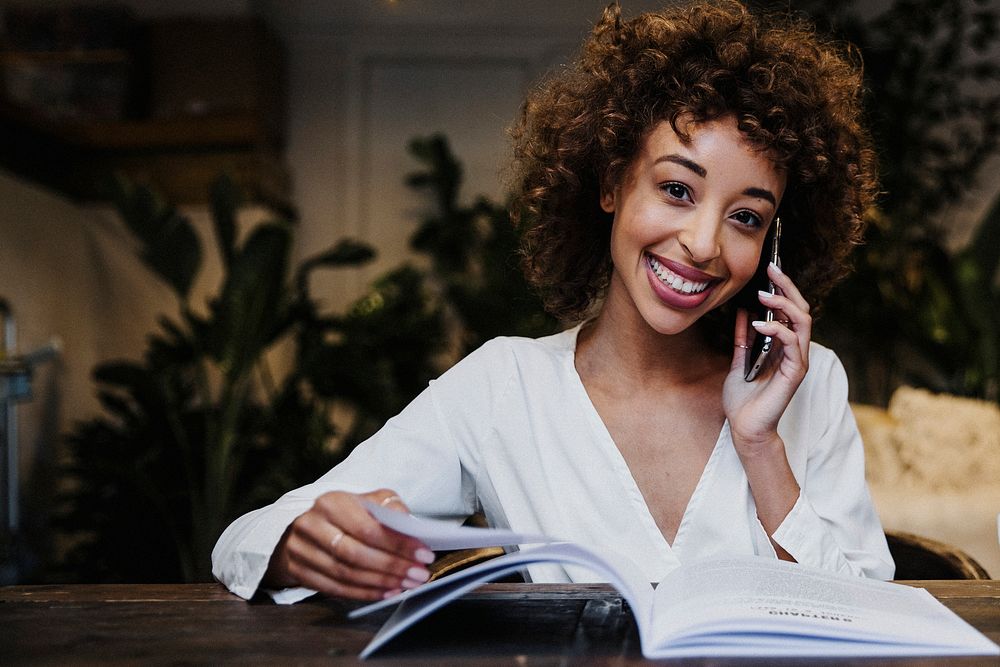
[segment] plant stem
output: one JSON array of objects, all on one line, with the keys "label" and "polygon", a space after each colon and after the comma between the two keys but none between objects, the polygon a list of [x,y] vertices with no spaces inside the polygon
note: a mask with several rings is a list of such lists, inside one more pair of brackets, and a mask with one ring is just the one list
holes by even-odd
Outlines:
[{"label": "plant stem", "polygon": [[243,373],[231,379],[225,379],[220,398],[220,409],[217,420],[213,420],[213,428],[206,439],[205,499],[205,519],[195,527],[196,537],[196,557],[209,568],[212,548],[228,517],[233,482],[239,473],[240,461],[234,454],[239,433],[239,421],[241,410],[244,406],[250,384],[249,373]]}]

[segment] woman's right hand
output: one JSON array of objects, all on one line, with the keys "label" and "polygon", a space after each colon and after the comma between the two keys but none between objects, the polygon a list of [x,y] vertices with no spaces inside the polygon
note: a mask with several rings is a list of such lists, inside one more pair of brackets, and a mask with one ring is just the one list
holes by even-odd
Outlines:
[{"label": "woman's right hand", "polygon": [[285,533],[272,556],[262,584],[269,587],[303,586],[331,596],[368,600],[379,600],[418,586],[431,576],[425,566],[434,561],[434,554],[420,541],[387,528],[375,519],[361,503],[364,499],[398,511],[409,510],[394,491],[384,489],[359,495],[343,492],[329,492],[317,498],[311,509],[294,520]]}]

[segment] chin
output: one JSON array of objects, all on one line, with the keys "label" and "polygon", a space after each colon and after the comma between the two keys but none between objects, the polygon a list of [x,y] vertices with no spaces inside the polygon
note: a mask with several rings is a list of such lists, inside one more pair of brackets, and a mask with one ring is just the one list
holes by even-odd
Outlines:
[{"label": "chin", "polygon": [[666,336],[673,336],[681,334],[691,329],[700,319],[703,313],[699,312],[697,315],[693,313],[688,313],[681,317],[676,312],[666,316],[662,313],[653,314],[650,316],[642,315],[648,327],[658,334]]},{"label": "chin", "polygon": [[648,327],[658,334],[666,336],[675,336],[693,330],[702,335],[708,333],[706,326],[715,329],[721,328],[726,330],[718,333],[730,333],[732,325],[723,323],[726,318],[719,312],[727,303],[731,303],[735,295],[731,295],[720,301],[713,300],[709,303],[704,303],[696,309],[680,309],[655,301],[646,308],[641,308],[639,313]]}]

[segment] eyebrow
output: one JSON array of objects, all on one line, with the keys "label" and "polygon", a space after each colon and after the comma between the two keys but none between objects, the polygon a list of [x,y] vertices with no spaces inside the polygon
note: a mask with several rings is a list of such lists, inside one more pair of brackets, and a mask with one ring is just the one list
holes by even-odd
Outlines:
[{"label": "eyebrow", "polygon": [[702,178],[706,177],[707,173],[706,169],[697,163],[685,157],[675,154],[670,154],[659,157],[655,160],[654,165],[664,161],[674,163],[684,167],[692,171]]},{"label": "eyebrow", "polygon": [[769,202],[772,206],[776,206],[776,199],[773,193],[766,189],[751,187],[743,191],[743,194],[747,196],[760,198]]},{"label": "eyebrow", "polygon": [[[668,154],[655,159],[654,164],[662,162],[669,162],[677,164],[690,170],[702,178],[707,177],[707,171],[704,167],[693,161],[687,158],[677,154]],[[741,193],[746,196],[754,197],[763,199],[769,202],[772,206],[776,206],[776,198],[772,192],[766,189],[754,187],[749,187]]]}]

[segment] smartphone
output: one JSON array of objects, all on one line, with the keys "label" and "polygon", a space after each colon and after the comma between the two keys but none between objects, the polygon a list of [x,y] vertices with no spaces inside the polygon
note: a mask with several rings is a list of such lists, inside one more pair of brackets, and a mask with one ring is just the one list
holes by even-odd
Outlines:
[{"label": "smartphone", "polygon": [[[759,374],[773,345],[772,337],[759,334],[751,326],[749,333],[753,338],[745,358],[744,378],[748,382],[753,381]],[[774,263],[780,268],[781,264],[779,253],[781,230],[781,219],[776,217],[774,224],[770,253],[770,261]],[[764,321],[770,322],[774,320],[774,312],[768,308],[764,316]],[[772,281],[767,279],[767,289],[771,295],[775,294],[776,288]]]}]

